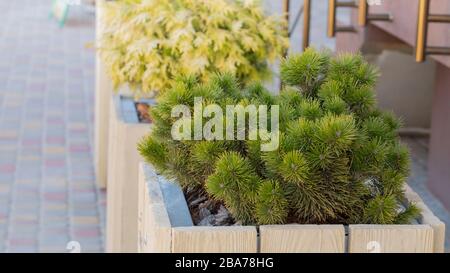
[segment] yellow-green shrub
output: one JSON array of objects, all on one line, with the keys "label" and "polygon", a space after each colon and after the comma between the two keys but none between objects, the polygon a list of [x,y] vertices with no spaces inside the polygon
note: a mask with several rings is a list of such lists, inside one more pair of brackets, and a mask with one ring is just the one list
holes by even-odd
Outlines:
[{"label": "yellow-green shrub", "polygon": [[136,95],[151,95],[155,92],[161,92],[170,87],[178,76],[195,75],[204,80],[217,73],[231,73],[244,82],[263,79],[268,75],[268,63],[280,57],[288,45],[285,28],[285,21],[278,16],[266,16],[259,2],[250,0],[165,0],[120,0],[105,3],[103,20],[104,30],[99,42],[99,49],[116,88],[123,84],[128,84]]}]

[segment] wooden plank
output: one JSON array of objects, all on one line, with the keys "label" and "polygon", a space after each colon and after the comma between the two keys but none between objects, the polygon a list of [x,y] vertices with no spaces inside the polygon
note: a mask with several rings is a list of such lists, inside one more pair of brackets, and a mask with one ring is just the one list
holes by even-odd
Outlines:
[{"label": "wooden plank", "polygon": [[146,185],[145,184],[145,178],[143,170],[142,172],[143,164],[145,163],[140,163],[139,166],[139,171],[138,176],[139,174],[138,183],[138,233],[137,252],[139,253],[143,253],[144,251],[143,241],[145,229],[145,226],[144,221],[148,218],[146,217],[144,218],[145,215],[147,215],[147,211],[146,198],[148,189]]},{"label": "wooden plank", "polygon": [[[108,179],[107,202],[106,237],[107,237],[106,244],[106,248],[107,252],[120,252],[121,248],[121,225],[122,201],[121,188],[115,175],[112,171],[117,168],[118,161],[114,160],[108,160]],[[109,118],[109,148],[108,150],[110,155],[117,154],[120,146],[118,143],[123,143],[123,135],[118,133],[122,130],[117,129],[120,126],[116,111],[111,111],[111,115]],[[110,108],[113,109],[115,104],[114,99],[110,96]]]},{"label": "wooden plank", "polygon": [[122,108],[122,100],[120,95],[112,97],[110,106],[111,110],[109,130],[109,146],[108,153],[109,157],[108,166],[108,184],[112,186],[108,190],[108,231],[108,249],[112,252],[134,252],[138,251],[138,182],[138,170],[139,162],[143,160],[139,154],[137,148],[137,143],[141,140],[143,136],[149,133],[152,126],[148,124],[128,123],[124,120]]},{"label": "wooden plank", "polygon": [[[144,253],[149,252],[148,243],[148,236],[147,232],[149,219],[149,213],[148,196],[147,191],[148,193],[148,186],[144,183],[145,179],[141,179],[141,170],[139,173],[140,177],[139,178],[139,188],[143,191],[139,193],[140,197],[138,215],[139,215],[138,222],[138,253]],[[139,167],[142,168],[141,164]]]},{"label": "wooden plank", "polygon": [[172,229],[172,252],[175,253],[257,253],[257,234],[256,227],[252,226],[237,226],[215,227],[206,227],[194,226],[192,227],[177,227]]},{"label": "wooden plank", "polygon": [[421,210],[421,214],[420,223],[428,225],[432,227],[433,231],[433,253],[443,253],[445,250],[445,224],[437,217],[433,213],[426,205],[417,193],[412,190],[408,185],[405,185],[405,197],[411,202],[415,203]]},{"label": "wooden plank", "polygon": [[150,253],[170,253],[171,251],[172,232],[170,224],[167,213],[163,204],[153,204],[148,206],[147,215],[148,217],[146,221],[143,241],[145,252]]},{"label": "wooden plank", "polygon": [[124,135],[124,142],[116,144],[121,146],[120,152],[109,159],[117,161],[117,166],[115,170],[115,176],[120,186],[120,192],[122,195],[122,216],[121,218],[122,232],[121,236],[122,240],[122,251],[127,252],[136,252],[138,224],[138,172],[139,162],[143,160],[137,150],[137,144],[142,138],[146,134],[150,132],[151,126],[148,124],[131,124],[121,122],[121,130],[124,130],[119,133]]},{"label": "wooden plank", "polygon": [[142,244],[143,252],[158,253],[167,253],[171,252],[171,224],[163,198],[163,196],[155,172],[148,165],[140,164],[139,175],[140,183],[144,184],[143,211],[143,226],[144,230],[140,239],[140,244]]},{"label": "wooden plank", "polygon": [[260,239],[261,243],[260,248],[261,253],[343,253],[345,250],[345,230],[343,225],[268,225],[260,227]]},{"label": "wooden plank", "polygon": [[349,225],[349,252],[352,253],[433,253],[433,229],[427,225]]}]

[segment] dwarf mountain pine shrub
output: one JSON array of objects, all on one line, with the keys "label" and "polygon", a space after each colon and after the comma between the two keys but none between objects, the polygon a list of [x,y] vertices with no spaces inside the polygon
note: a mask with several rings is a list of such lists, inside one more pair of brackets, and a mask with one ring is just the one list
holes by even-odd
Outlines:
[{"label": "dwarf mountain pine shrub", "polygon": [[[409,151],[400,143],[397,132],[401,124],[392,114],[377,109],[373,88],[377,77],[376,69],[364,61],[360,55],[342,55],[335,57],[308,48],[303,54],[291,57],[282,63],[281,76],[286,86],[280,95],[271,95],[259,82],[242,89],[237,80],[229,75],[216,76],[205,84],[199,84],[191,77],[178,82],[175,86],[159,98],[159,104],[151,110],[154,121],[153,132],[139,143],[139,152],[163,174],[177,180],[183,187],[204,189],[212,198],[222,201],[237,221],[247,224],[309,223],[314,224],[332,223],[403,224],[409,223],[419,212],[414,204],[405,203],[403,187],[409,171]],[[279,149],[263,153],[260,148],[261,139],[234,141],[220,140],[174,141],[171,136],[171,127],[175,120],[171,115],[171,110],[175,105],[184,104],[193,109],[194,97],[203,97],[206,103],[215,103],[224,107],[229,104],[280,105]]]},{"label": "dwarf mountain pine shrub", "polygon": [[266,16],[258,0],[243,1],[227,0],[120,0],[105,3],[102,18],[103,31],[99,41],[100,54],[116,88],[124,84],[129,85],[136,96],[149,95],[156,91],[161,92],[171,87],[177,75],[195,75],[203,81],[218,72],[226,72],[234,75],[243,82],[262,79],[269,74],[268,63],[280,58],[289,44],[285,27],[286,23],[282,17]]}]

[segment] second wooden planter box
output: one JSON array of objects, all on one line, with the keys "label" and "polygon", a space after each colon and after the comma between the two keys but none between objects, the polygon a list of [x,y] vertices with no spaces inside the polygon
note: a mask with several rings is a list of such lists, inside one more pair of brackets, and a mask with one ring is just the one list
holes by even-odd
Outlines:
[{"label": "second wooden planter box", "polygon": [[138,252],[169,252],[173,253],[186,252],[192,253],[211,252],[223,252],[232,253],[236,252],[259,253],[291,252],[296,253],[331,253],[396,252],[421,253],[444,252],[444,243],[445,225],[427,208],[418,195],[407,186],[405,190],[407,198],[417,204],[422,210],[422,216],[419,224],[403,225],[351,225],[347,227],[343,225],[278,225],[205,227],[194,226],[182,191],[178,185],[157,174],[151,166],[142,163],[139,168],[139,191]]},{"label": "second wooden planter box", "polygon": [[[145,123],[140,123],[138,118],[134,100],[131,97],[122,95],[112,96],[110,104],[111,113],[109,123],[109,138],[107,178],[108,182],[107,195],[106,250],[109,252],[136,252],[137,239],[138,191],[138,167],[139,163],[142,159],[136,148],[138,143],[146,134],[150,133],[151,128],[151,124]],[[149,104],[153,104],[153,100],[143,100]]]}]

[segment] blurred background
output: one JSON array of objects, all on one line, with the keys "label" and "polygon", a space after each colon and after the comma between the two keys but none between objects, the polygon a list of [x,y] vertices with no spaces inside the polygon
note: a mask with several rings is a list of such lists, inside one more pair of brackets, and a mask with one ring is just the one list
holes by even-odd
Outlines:
[{"label": "blurred background", "polygon": [[[0,28],[0,252],[69,252],[73,245],[68,243],[76,240],[82,247],[82,252],[104,252],[105,192],[97,188],[93,160],[93,138],[95,71],[95,0],[73,0],[61,5],[51,0],[0,0],[1,21]],[[353,8],[338,8],[336,15],[336,25],[353,26],[352,32],[336,32],[329,36],[329,0],[311,0],[310,45],[319,48],[327,48],[337,52],[361,51],[368,60],[380,67],[381,75],[376,92],[381,107],[393,111],[403,119],[406,128],[402,131],[402,139],[411,149],[413,162],[409,184],[441,220],[450,225],[450,80],[449,59],[445,54],[426,56],[426,60],[416,60],[416,20],[419,0],[395,0],[373,1],[377,4],[369,7],[371,13],[393,13],[395,22],[373,21],[359,27],[357,10]],[[290,54],[302,52],[304,0],[291,0],[289,7],[291,42]],[[450,27],[442,26],[429,28],[429,44],[450,45]],[[285,0],[262,0],[267,13],[283,14]],[[431,7],[432,11],[450,10],[450,1],[435,0]],[[279,81],[276,77],[269,86],[273,91],[278,89]],[[446,247],[450,247],[450,234],[447,230]],[[277,65],[274,70],[277,75]]]}]

